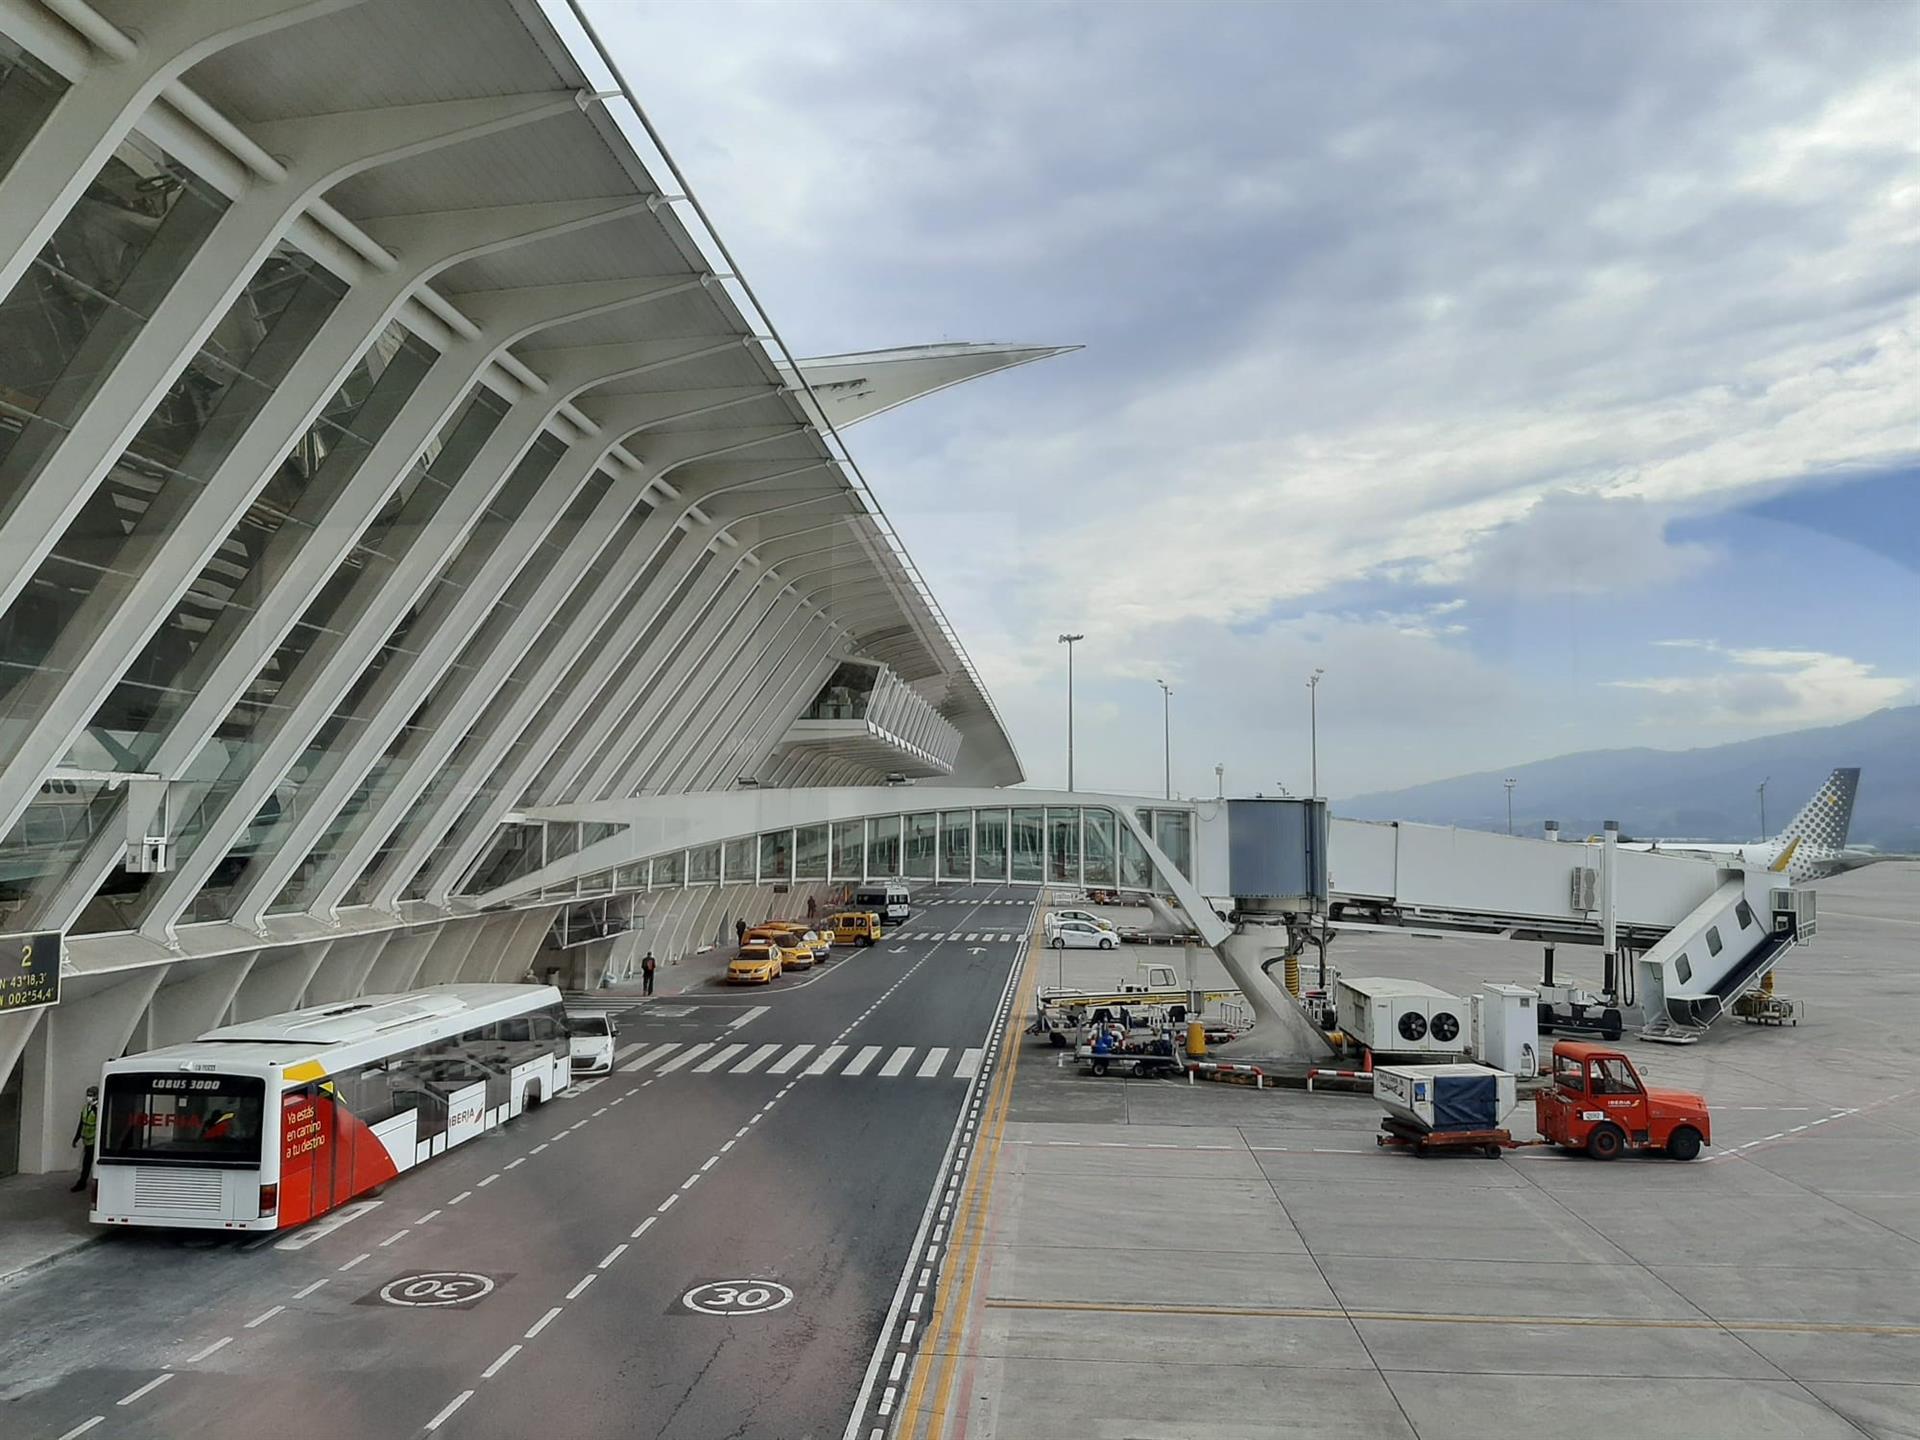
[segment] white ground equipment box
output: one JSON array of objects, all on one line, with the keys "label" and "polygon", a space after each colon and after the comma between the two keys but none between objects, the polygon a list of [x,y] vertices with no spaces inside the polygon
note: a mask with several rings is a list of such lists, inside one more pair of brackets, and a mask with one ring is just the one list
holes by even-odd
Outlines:
[{"label": "white ground equipment box", "polygon": [[1386,977],[1341,978],[1336,987],[1335,1004],[1338,1027],[1353,1043],[1379,1054],[1464,1055],[1470,1046],[1468,1005],[1463,999],[1417,981]]},{"label": "white ground equipment box", "polygon": [[1467,997],[1471,1015],[1471,1053],[1482,1064],[1528,1078],[1539,1073],[1540,1047],[1536,991],[1526,986],[1490,983],[1482,985],[1481,992]]},{"label": "white ground equipment box", "polygon": [[1374,1096],[1389,1114],[1424,1132],[1483,1131],[1499,1128],[1517,1103],[1516,1076],[1475,1064],[1442,1064],[1375,1068]]}]

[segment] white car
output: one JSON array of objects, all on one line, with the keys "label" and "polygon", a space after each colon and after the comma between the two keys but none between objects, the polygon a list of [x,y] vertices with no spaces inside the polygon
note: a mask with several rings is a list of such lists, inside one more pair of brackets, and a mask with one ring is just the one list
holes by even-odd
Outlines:
[{"label": "white car", "polygon": [[618,1026],[604,1013],[582,1013],[568,1016],[567,1023],[572,1070],[573,1075],[609,1074],[613,1067],[615,1038],[618,1033]]},{"label": "white car", "polygon": [[1055,949],[1078,948],[1091,948],[1111,951],[1117,947],[1117,935],[1110,929],[1103,929],[1088,920],[1067,919],[1049,926],[1049,944]]},{"label": "white car", "polygon": [[1112,921],[1084,910],[1074,909],[1064,909],[1049,912],[1045,922],[1049,934],[1057,924],[1067,921],[1076,921],[1088,923],[1106,932],[1117,934],[1117,930]]}]

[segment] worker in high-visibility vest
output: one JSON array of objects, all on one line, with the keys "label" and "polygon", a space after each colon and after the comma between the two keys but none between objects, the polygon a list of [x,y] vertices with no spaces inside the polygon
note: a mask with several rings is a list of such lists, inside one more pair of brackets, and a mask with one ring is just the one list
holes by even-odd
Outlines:
[{"label": "worker in high-visibility vest", "polygon": [[86,1189],[90,1179],[95,1157],[95,1144],[98,1126],[98,1086],[91,1085],[86,1088],[85,1101],[77,1125],[72,1144],[83,1147],[80,1176],[71,1188],[72,1192],[79,1192]]}]

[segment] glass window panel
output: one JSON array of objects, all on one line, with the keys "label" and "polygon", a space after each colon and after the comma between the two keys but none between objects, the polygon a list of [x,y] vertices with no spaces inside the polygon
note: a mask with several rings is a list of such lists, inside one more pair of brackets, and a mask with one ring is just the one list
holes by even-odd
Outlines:
[{"label": "glass window panel", "polygon": [[616,887],[623,890],[642,889],[648,888],[649,868],[645,861],[620,867],[617,872]]},{"label": "glass window panel", "polygon": [[867,823],[867,873],[869,877],[898,877],[901,873],[900,816],[870,819]]},{"label": "glass window panel", "polygon": [[1006,810],[975,812],[975,876],[981,880],[1004,879],[1007,871],[1008,813]]},{"label": "glass window panel", "polygon": [[715,884],[720,878],[720,845],[708,845],[687,851],[687,884]]},{"label": "glass window panel", "polygon": [[762,833],[759,838],[759,880],[764,881],[783,881],[791,878],[791,869],[793,836],[789,829]]},{"label": "glass window panel", "polygon": [[814,879],[823,880],[828,878],[828,827],[824,824],[796,828],[795,837],[795,862],[794,875],[796,879]]},{"label": "glass window panel", "polygon": [[678,887],[685,883],[685,852],[671,852],[664,855],[655,857],[652,862],[652,886]]},{"label": "glass window panel", "polygon": [[1130,828],[1122,827],[1119,832],[1120,884],[1124,888],[1154,890],[1152,866],[1144,845]]},{"label": "glass window panel", "polygon": [[937,850],[937,815],[931,812],[906,816],[906,874],[909,878],[929,880],[934,879]]},{"label": "glass window panel", "polygon": [[1011,836],[1011,874],[1014,881],[1041,882],[1045,880],[1045,811],[1039,808],[1017,808],[1012,811]]},{"label": "glass window panel", "polygon": [[1191,817],[1186,811],[1156,810],[1155,815],[1155,840],[1160,849],[1167,854],[1181,874],[1191,879],[1193,875],[1191,844]]},{"label": "glass window panel", "polygon": [[34,138],[68,88],[66,81],[4,36],[0,34],[0,178],[4,177],[27,144]]},{"label": "glass window panel", "polygon": [[834,720],[864,718],[880,669],[874,664],[843,660],[828,679],[813,702],[801,715],[801,719]]},{"label": "glass window panel", "polygon": [[724,878],[727,883],[752,882],[755,878],[756,842],[752,836],[724,842]]},{"label": "glass window panel", "polygon": [[833,829],[832,878],[836,880],[858,880],[864,878],[864,824],[860,820],[844,822],[834,822]]},{"label": "glass window panel", "polygon": [[940,870],[942,877],[964,881],[972,879],[971,849],[972,817],[970,811],[948,811],[941,815],[941,829]]},{"label": "glass window panel", "polygon": [[1050,809],[1046,812],[1049,835],[1049,880],[1054,884],[1080,885],[1079,852],[1080,813],[1076,807],[1068,809]]},{"label": "glass window panel", "polygon": [[1115,846],[1115,830],[1116,818],[1112,811],[1088,807],[1084,812],[1084,878],[1087,885],[1109,887],[1117,885]]}]

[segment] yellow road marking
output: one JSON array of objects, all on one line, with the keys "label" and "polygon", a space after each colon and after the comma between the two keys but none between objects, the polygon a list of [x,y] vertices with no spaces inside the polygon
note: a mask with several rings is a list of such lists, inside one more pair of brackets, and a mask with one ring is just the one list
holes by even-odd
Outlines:
[{"label": "yellow road marking", "polygon": [[1010,1300],[989,1298],[984,1303],[988,1309],[1090,1313],[1215,1316],[1246,1318],[1312,1318],[1452,1324],[1516,1325],[1596,1328],[1692,1329],[1754,1332],[1920,1336],[1920,1325],[1676,1318],[1656,1319],[1530,1315],[1482,1315],[1455,1313],[1356,1310],[1322,1307],[1256,1307],[1100,1302]]},{"label": "yellow road marking", "polygon": [[[1002,1027],[1004,1062],[997,1073],[984,1123],[977,1128],[967,1184],[938,1281],[941,1303],[923,1337],[920,1362],[915,1368],[903,1406],[904,1427],[898,1440],[919,1440],[926,1417],[934,1417],[932,1434],[938,1435],[944,1424],[951,1388],[961,1354],[958,1343],[942,1353],[938,1343],[949,1329],[962,1334],[973,1291],[979,1257],[986,1230],[986,1220],[1019,1053],[1020,1022],[1036,979],[1042,952],[1036,927],[1024,970]],[[926,1388],[936,1369],[940,1372],[930,1411],[921,1408]]]}]

